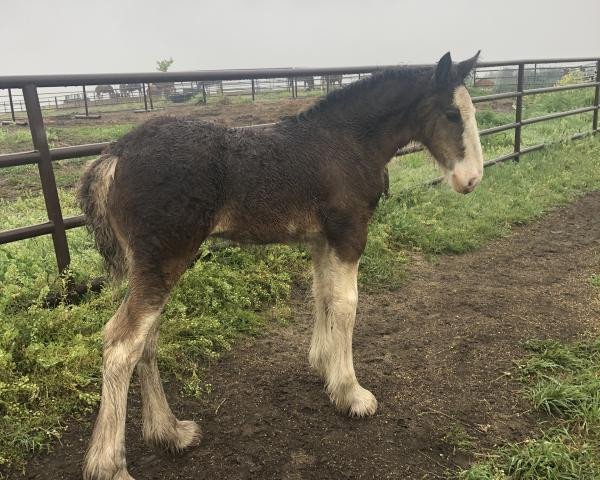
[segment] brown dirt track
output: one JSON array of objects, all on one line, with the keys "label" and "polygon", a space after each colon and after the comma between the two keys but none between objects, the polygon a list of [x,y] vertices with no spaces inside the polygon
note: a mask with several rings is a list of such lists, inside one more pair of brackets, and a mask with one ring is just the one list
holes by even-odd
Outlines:
[{"label": "brown dirt track", "polygon": [[153,111],[136,113],[132,110],[126,110],[110,112],[101,112],[101,119],[75,119],[72,114],[58,116],[49,116],[45,118],[46,124],[50,126],[104,125],[130,123],[138,123],[154,117],[166,115],[188,116],[207,121],[212,121],[230,126],[244,126],[275,122],[286,116],[294,115],[311,105],[316,101],[319,97],[302,97],[304,98],[288,99],[282,98],[275,101],[260,101],[248,104],[237,104],[217,103],[206,106],[202,105],[170,105],[166,108],[160,108]]},{"label": "brown dirt track", "polygon": [[[173,384],[168,387],[176,414],[183,419],[193,418],[200,422],[205,436],[200,446],[176,458],[149,449],[140,441],[139,394],[133,387],[127,437],[130,474],[139,479],[444,479],[447,471],[466,464],[473,458],[455,452],[444,436],[455,423],[477,438],[477,451],[508,440],[520,440],[533,431],[540,418],[530,413],[518,393],[518,384],[506,372],[513,370],[513,361],[523,355],[522,341],[533,338],[573,339],[597,330],[600,313],[600,297],[588,282],[600,259],[600,192],[594,192],[564,208],[558,209],[532,225],[516,228],[513,234],[468,255],[441,257],[435,265],[423,260],[414,262],[409,280],[398,291],[361,296],[354,344],[356,367],[360,381],[378,397],[380,407],[374,418],[363,420],[350,419],[336,413],[328,402],[319,379],[308,370],[306,361],[311,323],[307,294],[299,292],[294,300],[296,319],[289,326],[278,328],[260,339],[244,341],[206,372],[214,392],[199,402],[182,400]],[[80,479],[80,464],[90,430],[90,423],[73,424],[54,453],[33,458],[28,467],[28,479]]]}]

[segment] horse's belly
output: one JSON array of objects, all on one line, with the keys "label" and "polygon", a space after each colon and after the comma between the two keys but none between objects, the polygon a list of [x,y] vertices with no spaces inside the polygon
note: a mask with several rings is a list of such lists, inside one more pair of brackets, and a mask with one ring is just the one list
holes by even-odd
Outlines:
[{"label": "horse's belly", "polygon": [[209,235],[231,240],[240,243],[268,244],[273,243],[285,243],[309,241],[317,237],[321,234],[320,226],[313,222],[310,218],[302,216],[285,220],[277,217],[259,216],[252,218],[242,219],[229,215],[222,215]]}]

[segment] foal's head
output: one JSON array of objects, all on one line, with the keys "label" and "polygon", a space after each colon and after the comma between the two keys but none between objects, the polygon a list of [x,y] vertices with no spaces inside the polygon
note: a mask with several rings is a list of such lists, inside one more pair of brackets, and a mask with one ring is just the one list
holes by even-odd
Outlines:
[{"label": "foal's head", "polygon": [[454,190],[460,193],[469,193],[477,186],[483,176],[483,158],[475,116],[475,110],[469,94],[463,82],[476,63],[479,53],[470,59],[453,65],[449,52],[439,60],[430,82],[430,94],[421,101],[416,110],[417,122],[420,126],[417,140],[424,144],[432,154],[442,169],[448,182]]}]

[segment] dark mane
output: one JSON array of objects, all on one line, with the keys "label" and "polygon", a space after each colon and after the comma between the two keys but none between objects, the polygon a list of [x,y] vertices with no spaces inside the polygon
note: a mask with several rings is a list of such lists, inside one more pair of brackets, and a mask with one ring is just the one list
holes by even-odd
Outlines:
[{"label": "dark mane", "polygon": [[354,98],[361,97],[365,91],[375,88],[381,84],[391,80],[408,79],[413,80],[417,80],[433,75],[433,67],[424,67],[403,66],[399,67],[384,69],[375,72],[371,75],[354,82],[340,89],[333,90],[314,104],[295,115],[284,117],[283,120],[292,121],[299,121],[309,118],[314,114],[328,109],[333,106],[350,101]]}]

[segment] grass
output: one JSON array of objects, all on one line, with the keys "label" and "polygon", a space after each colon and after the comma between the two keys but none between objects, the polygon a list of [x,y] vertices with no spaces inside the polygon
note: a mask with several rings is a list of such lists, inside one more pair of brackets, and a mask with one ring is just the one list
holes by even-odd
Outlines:
[{"label": "grass", "polygon": [[[456,477],[463,480],[597,480],[600,476],[600,338],[576,343],[566,344],[553,340],[529,341],[525,345],[529,355],[517,363],[517,376],[523,384],[523,392],[534,410],[549,417],[539,435],[519,443],[511,443],[485,455],[486,459],[476,463],[469,468],[457,473]],[[600,298],[600,274],[591,274],[590,283]]]},{"label": "grass", "polygon": [[470,435],[463,426],[457,423],[452,423],[443,437],[443,441],[453,448],[453,454],[459,452],[463,452],[467,453],[471,452],[475,445],[476,438]]},{"label": "grass", "polygon": [[[48,140],[51,148],[91,143],[110,141],[121,136],[133,128],[134,124],[119,124],[115,125],[81,125],[66,127],[47,127],[47,134]],[[0,199],[16,199],[32,195],[41,190],[41,186],[37,165],[22,165],[3,170],[0,179]],[[0,153],[33,150],[30,132],[19,127],[0,127]],[[57,187],[64,189],[70,189],[75,185],[80,176],[87,158],[76,159],[53,162]]]},{"label": "grass", "polygon": [[[111,141],[123,135],[133,128],[136,124],[128,123],[123,124],[99,125],[80,125],[60,127],[51,126],[46,129],[48,141],[50,148],[100,142]],[[0,128],[0,153],[5,153],[29,150],[33,148],[30,131],[19,127],[8,126]]]},{"label": "grass", "polygon": [[[51,310],[42,307],[42,300],[50,289],[61,291],[62,285],[56,276],[51,240],[45,236],[0,247],[0,460],[0,465],[17,469],[31,452],[49,449],[64,429],[66,418],[86,415],[98,402],[101,328],[114,312],[124,294],[124,286],[112,286],[95,295],[88,295],[79,305],[61,305]],[[406,266],[415,251],[430,255],[465,252],[509,232],[512,225],[530,221],[557,205],[564,204],[583,192],[600,188],[600,138],[558,145],[548,150],[523,157],[520,163],[509,163],[489,168],[481,186],[469,196],[458,196],[447,187],[427,188],[414,186],[438,174],[425,154],[418,154],[394,160],[390,168],[392,197],[381,204],[370,227],[369,241],[361,264],[359,280],[362,291],[396,288],[405,278]],[[257,335],[266,330],[269,324],[284,321],[291,316],[287,302],[293,283],[306,280],[308,269],[307,254],[300,248],[281,246],[242,249],[231,246],[208,254],[208,244],[205,257],[183,276],[166,308],[162,321],[159,360],[165,374],[178,380],[185,395],[199,396],[211,388],[203,380],[202,369],[230,347],[240,335]],[[19,166],[1,180],[2,187],[12,180],[15,194],[0,201],[0,231],[46,220],[42,197],[27,185],[37,180],[36,172]],[[72,275],[84,281],[101,274],[100,260],[85,229],[69,230],[68,234],[72,257]],[[113,139],[129,129],[130,125],[48,129],[52,146]],[[56,173],[64,215],[79,213],[71,190],[83,161],[58,166]],[[26,150],[30,138],[21,130],[0,129],[0,151]],[[502,136],[484,143],[487,158],[512,147]],[[450,429],[447,440],[458,449],[468,449],[469,440]],[[568,430],[571,439],[563,447],[586,458],[578,437]],[[541,407],[555,414],[560,402],[550,403],[549,393],[536,397]],[[482,123],[504,122],[503,113],[481,111]],[[553,136],[562,133],[560,123],[537,132]],[[502,462],[472,468],[504,471]],[[587,409],[583,400],[572,408]],[[568,123],[572,128],[581,128],[584,124]],[[514,452],[515,462],[526,462]],[[504,478],[479,476],[466,478]],[[547,438],[562,434],[556,431]],[[598,282],[596,275],[589,282]]]},{"label": "grass", "polygon": [[474,465],[458,474],[458,478],[465,480],[592,480],[600,478],[600,375],[600,339],[567,345],[554,341],[529,341],[526,346],[530,354],[518,366],[520,377],[525,385],[524,392],[535,409],[553,417],[555,426],[545,429],[539,437],[528,439],[519,444],[510,444],[488,455],[488,459]]},{"label": "grass", "polygon": [[518,164],[510,163],[498,165],[487,169],[481,187],[466,197],[455,195],[446,187],[432,189],[420,187],[409,190],[397,190],[405,166],[394,165],[391,182],[396,194],[377,211],[377,221],[389,227],[391,240],[395,244],[432,254],[462,253],[482,245],[492,239],[509,233],[512,225],[526,222],[543,214],[548,208],[568,202],[580,193],[600,188],[600,161],[598,154],[600,139],[596,137],[592,140],[564,144],[541,153],[524,156]]}]

